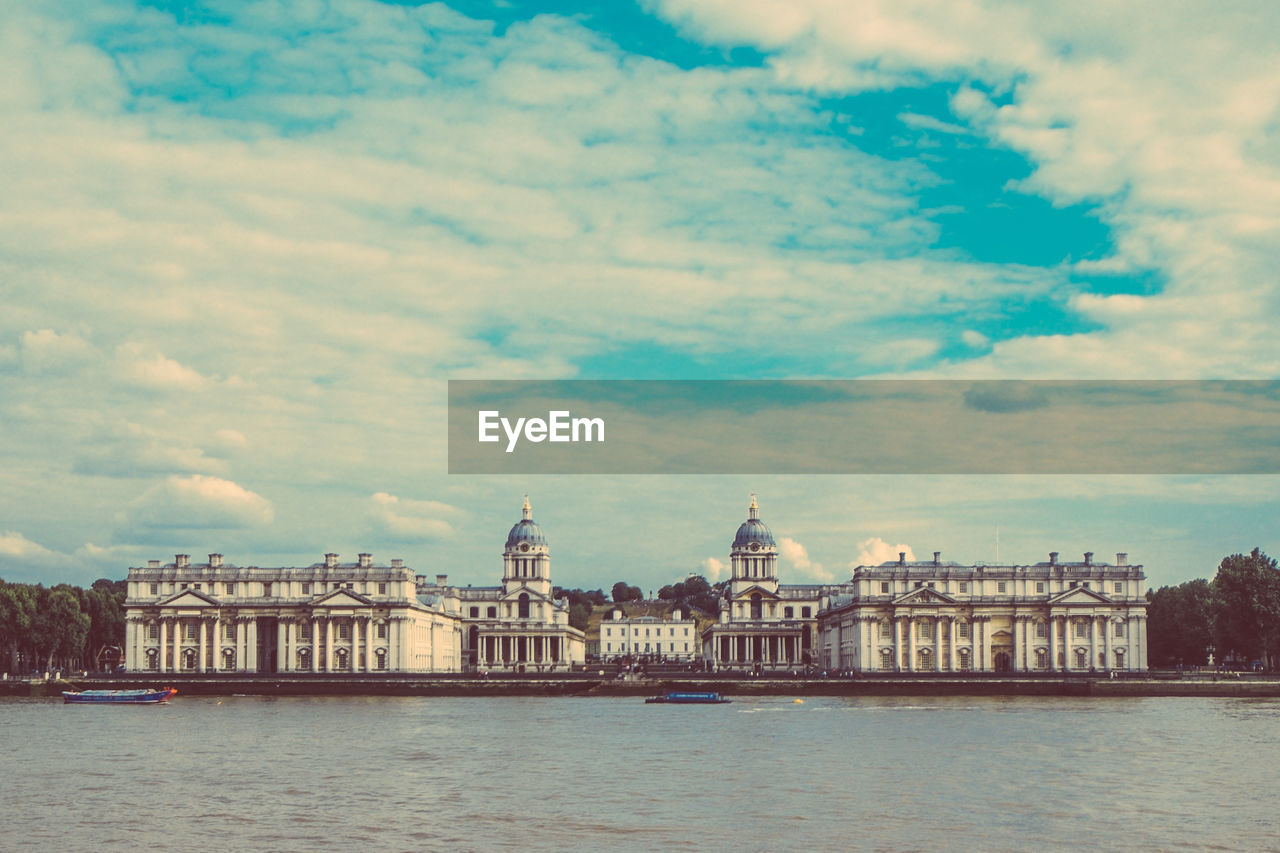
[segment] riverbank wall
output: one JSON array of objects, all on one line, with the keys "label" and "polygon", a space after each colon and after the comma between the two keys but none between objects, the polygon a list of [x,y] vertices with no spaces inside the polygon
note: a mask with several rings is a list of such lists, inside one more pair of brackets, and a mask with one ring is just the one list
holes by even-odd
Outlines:
[{"label": "riverbank wall", "polygon": [[476,677],[455,675],[322,676],[312,675],[140,675],[72,677],[62,680],[9,680],[0,682],[0,696],[58,697],[62,690],[132,689],[170,685],[179,689],[179,695],[221,696],[238,695],[294,696],[538,696],[629,697],[652,696],[670,691],[717,692],[732,697],[769,696],[969,696],[1016,695],[1102,697],[1184,696],[1221,697],[1280,697],[1280,678],[1255,676],[1179,678],[1161,677],[1122,678],[1064,677],[922,677],[872,676],[856,678],[704,677],[612,679],[585,674]]}]

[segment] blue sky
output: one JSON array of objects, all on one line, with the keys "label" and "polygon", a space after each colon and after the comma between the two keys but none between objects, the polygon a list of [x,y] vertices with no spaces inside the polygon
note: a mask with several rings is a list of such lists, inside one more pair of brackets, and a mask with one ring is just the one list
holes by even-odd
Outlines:
[{"label": "blue sky", "polygon": [[398,4],[340,0],[309,3],[5,3],[0,46],[0,283],[0,578],[86,582],[153,558],[222,551],[232,563],[289,564],[364,550],[477,585],[496,581],[502,540],[527,491],[553,542],[555,580],[570,586],[661,585],[694,570],[715,573],[752,490],[784,546],[784,579],[839,579],[854,562],[906,549],[990,562],[999,527],[1002,559],[1032,562],[1049,552],[1129,552],[1157,585],[1209,574],[1222,555],[1259,545],[1275,553],[1275,478],[449,477],[445,472],[445,381],[450,378],[1275,378],[1280,367],[1275,270],[1280,268],[1280,15],[1271,4],[1082,4],[1050,10],[1011,2],[929,3],[721,0]]}]

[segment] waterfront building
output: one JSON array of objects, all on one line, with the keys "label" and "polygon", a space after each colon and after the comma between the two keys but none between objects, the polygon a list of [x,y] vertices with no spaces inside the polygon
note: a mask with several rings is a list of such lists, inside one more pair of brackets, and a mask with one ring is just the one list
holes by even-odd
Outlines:
[{"label": "waterfront building", "polygon": [[813,663],[819,605],[823,587],[818,585],[780,585],[777,572],[777,546],[769,527],[760,519],[757,501],[753,493],[746,521],[739,526],[730,549],[731,576],[721,603],[718,622],[708,627],[702,634],[703,656],[705,662],[717,669],[792,669]]},{"label": "waterfront building", "polygon": [[626,616],[622,608],[614,608],[607,619],[602,620],[599,627],[599,653],[601,660],[612,661],[627,658],[652,658],[682,662],[692,662],[700,656],[700,646],[696,629],[696,621],[678,609],[673,610],[669,618],[663,619],[652,616]]},{"label": "waterfront building", "polygon": [[467,670],[502,670],[520,672],[547,672],[567,669],[585,663],[585,634],[569,625],[569,606],[567,598],[554,598],[550,572],[550,549],[543,530],[532,518],[531,506],[526,495],[522,511],[522,518],[510,529],[503,552],[502,585],[489,587],[449,587],[445,575],[438,576],[434,585],[421,581],[418,587],[419,596],[431,600],[438,597],[456,602],[463,633],[463,664]]},{"label": "waterfront building", "polygon": [[375,565],[370,554],[360,554],[356,563],[339,563],[337,554],[326,554],[323,561],[307,567],[269,568],[231,565],[215,552],[206,564],[192,564],[186,554],[163,566],[159,560],[128,570],[125,648],[126,670],[168,673],[283,673],[448,672],[460,669],[462,640],[455,602],[419,600],[414,572],[397,558],[388,566]]},{"label": "waterfront building", "polygon": [[1084,553],[1082,562],[1061,562],[1054,551],[1048,561],[1029,565],[961,565],[943,562],[936,551],[931,561],[908,562],[901,553],[897,562],[855,567],[850,583],[831,587],[823,597],[817,625],[823,663],[829,669],[868,672],[1050,672],[1143,671],[1147,666],[1145,578],[1142,565],[1128,565],[1127,554],[1117,554],[1115,564],[1095,562],[1092,553]]}]

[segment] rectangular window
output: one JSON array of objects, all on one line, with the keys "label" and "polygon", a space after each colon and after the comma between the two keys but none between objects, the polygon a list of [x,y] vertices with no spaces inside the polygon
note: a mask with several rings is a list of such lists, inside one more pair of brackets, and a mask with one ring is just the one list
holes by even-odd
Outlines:
[{"label": "rectangular window", "polygon": [[387,584],[384,582],[378,582],[378,595],[385,595],[387,592]]},{"label": "rectangular window", "polygon": [[1069,588],[1073,588],[1071,589],[1077,588],[1078,584],[1079,583],[1075,581],[1071,581],[1069,584]]},{"label": "rectangular window", "polygon": [[150,595],[159,595],[159,583],[150,583]]},{"label": "rectangular window", "polygon": [[928,582],[927,586],[931,589],[935,588],[935,583],[933,582]]},{"label": "rectangular window", "polygon": [[890,586],[889,582],[881,582],[880,586],[880,590],[881,594],[886,594],[890,593]]},{"label": "rectangular window", "polygon": [[345,588],[349,590],[353,589],[353,584],[352,582],[348,582],[345,584]]},{"label": "rectangular window", "polygon": [[1035,632],[1037,640],[1046,638],[1047,630],[1046,622],[1037,622]]},{"label": "rectangular window", "polygon": [[378,639],[386,639],[387,635],[387,623],[381,623],[377,625],[377,629],[376,634]]},{"label": "rectangular window", "polygon": [[1007,593],[1007,583],[1003,581],[999,581],[997,584],[997,593],[1002,594]]},{"label": "rectangular window", "polygon": [[224,588],[225,594],[229,596],[234,596],[235,592],[235,583],[225,583]]},{"label": "rectangular window", "polygon": [[968,582],[959,582],[959,592],[966,594],[968,593],[968,586],[969,586]]},{"label": "rectangular window", "polygon": [[611,628],[606,628],[606,636],[611,636]]},{"label": "rectangular window", "polygon": [[806,619],[811,618],[811,607],[805,605],[801,611],[802,618]]},{"label": "rectangular window", "polygon": [[1123,638],[1125,635],[1125,624],[1122,622],[1115,622],[1114,635],[1117,638]]},{"label": "rectangular window", "polygon": [[892,638],[893,634],[891,621],[886,620],[880,623],[880,637],[883,639],[887,639]]},{"label": "rectangular window", "polygon": [[197,639],[197,624],[188,624],[186,627],[186,638],[189,640],[193,640]]},{"label": "rectangular window", "polygon": [[965,622],[958,624],[959,634],[960,639],[970,639],[971,635],[971,627],[970,623]]},{"label": "rectangular window", "polygon": [[156,624],[151,624],[148,628],[148,639],[158,639],[159,635],[159,626]]},{"label": "rectangular window", "polygon": [[345,640],[350,638],[350,625],[346,623],[340,623],[338,626],[338,638]]},{"label": "rectangular window", "polygon": [[920,581],[916,581],[913,586],[918,589],[922,587],[924,582]]},{"label": "rectangular window", "polygon": [[788,606],[784,608],[784,619],[790,619],[794,618],[794,607]]},{"label": "rectangular window", "polygon": [[479,608],[475,606],[471,606],[469,610],[469,614],[471,618],[479,618]]},{"label": "rectangular window", "polygon": [[611,651],[611,643],[607,643],[606,646],[606,651]]},{"label": "rectangular window", "polygon": [[1086,637],[1086,622],[1082,621],[1077,621],[1075,624],[1075,638],[1082,638]]},{"label": "rectangular window", "polygon": [[188,584],[186,583],[182,583],[180,589],[184,590],[188,589]]},{"label": "rectangular window", "polygon": [[311,585],[308,581],[301,584],[301,594],[307,596],[311,595]]},{"label": "rectangular window", "polygon": [[1086,581],[1084,583],[1083,581],[1083,586],[1086,590],[1090,588],[1090,582]]},{"label": "rectangular window", "polygon": [[932,638],[932,626],[928,621],[923,621],[918,624],[918,638],[922,640],[928,640]]},{"label": "rectangular window", "polygon": [[197,583],[193,585],[195,590],[200,590],[201,588],[201,583]]},{"label": "rectangular window", "polygon": [[299,640],[311,640],[311,624],[305,622],[298,626]]},{"label": "rectangular window", "polygon": [[1036,594],[1044,594],[1046,586],[1044,582],[1036,582]]},{"label": "rectangular window", "polygon": [[272,583],[263,583],[263,597],[272,597],[273,591],[273,587]]},{"label": "rectangular window", "polygon": [[226,640],[235,640],[236,624],[230,623],[225,626],[224,636]]},{"label": "rectangular window", "polygon": [[1123,582],[1115,582],[1114,587],[1114,592],[1118,594],[1123,593]]}]

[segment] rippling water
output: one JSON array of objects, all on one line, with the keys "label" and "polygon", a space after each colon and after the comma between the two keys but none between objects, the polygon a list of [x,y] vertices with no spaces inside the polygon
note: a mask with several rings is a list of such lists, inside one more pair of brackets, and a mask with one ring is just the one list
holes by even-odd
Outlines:
[{"label": "rippling water", "polygon": [[568,850],[786,850],[1280,849],[1273,799],[1278,778],[1280,699],[871,698],[741,699],[724,706],[647,706],[637,699],[543,698],[180,698],[167,707],[64,706],[55,700],[0,700],[5,745],[0,796],[0,848],[94,850],[158,844],[174,849]]}]

